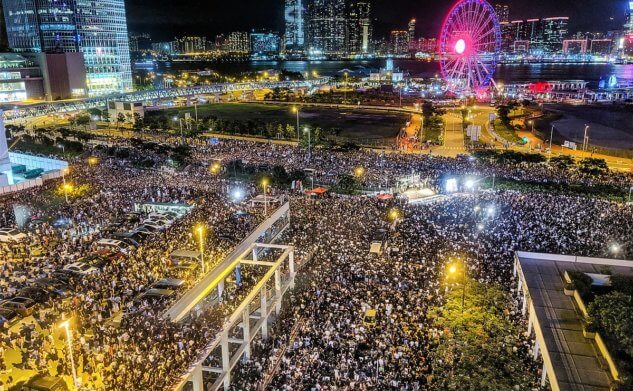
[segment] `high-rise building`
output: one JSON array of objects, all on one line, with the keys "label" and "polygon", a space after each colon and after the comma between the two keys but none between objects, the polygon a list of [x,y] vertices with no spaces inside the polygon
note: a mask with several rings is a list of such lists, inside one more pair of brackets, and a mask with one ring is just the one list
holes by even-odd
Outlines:
[{"label": "high-rise building", "polygon": [[562,49],[564,39],[568,36],[568,27],[569,17],[553,17],[543,19],[542,22],[543,40],[542,47],[545,52],[553,53],[560,52]]},{"label": "high-rise building", "polygon": [[508,22],[510,21],[510,17],[509,6],[505,4],[495,4],[494,8],[498,18],[500,22]]},{"label": "high-rise building", "polygon": [[595,39],[591,40],[590,47],[590,53],[593,55],[608,56],[612,54],[613,48],[613,39],[603,38],[605,39]]},{"label": "high-rise building", "polygon": [[307,12],[307,46],[308,54],[312,56],[333,56],[344,55],[346,51],[347,20],[346,15],[346,4],[345,0],[312,0],[308,3]]},{"label": "high-rise building", "polygon": [[250,50],[250,45],[249,34],[246,32],[231,32],[228,36],[224,43],[223,51],[236,54],[248,54]]},{"label": "high-rise building", "polygon": [[152,43],[150,35],[146,33],[135,33],[129,35],[129,39],[130,51],[131,53],[135,53],[152,50]]},{"label": "high-rise building", "polygon": [[373,33],[371,19],[371,3],[368,1],[362,1],[354,0],[348,3],[347,28],[347,52],[354,55],[361,54],[366,54],[370,52]]},{"label": "high-rise building", "polygon": [[633,1],[629,1],[628,4],[625,16],[624,33],[627,35],[633,35]]},{"label": "high-rise building", "polygon": [[176,53],[185,54],[201,53],[206,51],[206,37],[192,36],[188,36],[184,37],[174,39],[173,48]]},{"label": "high-rise building", "polygon": [[132,90],[129,42],[124,0],[69,0],[62,2],[54,0],[2,0],[9,44],[12,49],[19,52],[83,52],[87,75],[87,83],[89,94],[93,96]]},{"label": "high-rise building", "polygon": [[305,41],[305,33],[304,18],[305,12],[303,4],[304,4],[304,0],[286,0],[285,5],[285,11],[284,15],[285,19],[285,29],[284,40],[285,50],[291,52],[299,52],[304,49]]},{"label": "high-rise building", "polygon": [[390,38],[391,46],[390,53],[398,55],[405,54],[409,52],[409,32],[402,30],[391,31]]},{"label": "high-rise building", "polygon": [[253,55],[275,55],[279,53],[280,47],[280,38],[278,33],[272,32],[257,32],[255,31],[250,34],[250,50]]},{"label": "high-rise building", "polygon": [[416,20],[417,19],[411,19],[408,24],[408,36],[409,42],[413,42],[415,40]]}]

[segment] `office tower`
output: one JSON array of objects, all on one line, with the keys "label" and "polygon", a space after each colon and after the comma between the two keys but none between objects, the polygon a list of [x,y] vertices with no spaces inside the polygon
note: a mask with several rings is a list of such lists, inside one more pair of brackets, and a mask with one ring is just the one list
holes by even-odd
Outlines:
[{"label": "office tower", "polygon": [[347,52],[350,54],[367,54],[371,49],[372,35],[371,10],[371,3],[368,1],[350,1],[347,18],[348,29],[347,27],[347,39],[348,45]]},{"label": "office tower", "polygon": [[253,31],[250,35],[250,50],[253,55],[275,55],[279,53],[280,47],[280,38],[278,33],[263,31]]},{"label": "office tower", "polygon": [[494,8],[498,18],[500,22],[508,22],[510,21],[509,14],[509,6],[504,4],[495,4]]},{"label": "office tower", "polygon": [[87,86],[90,96],[101,95],[132,90],[132,79],[130,61],[129,42],[124,0],[69,0],[62,2],[54,0],[2,0],[9,44],[12,49],[19,52],[83,52],[87,75]]},{"label": "office tower", "polygon": [[312,56],[337,56],[346,54],[346,42],[347,28],[346,7],[345,0],[312,0],[308,3],[307,12],[307,26],[308,54]]},{"label": "office tower", "polygon": [[394,31],[391,31],[390,37],[391,39],[391,48],[390,52],[397,55],[404,54],[408,53],[409,49],[409,32],[402,30],[398,30]]},{"label": "office tower", "polygon": [[285,5],[285,11],[284,15],[285,19],[285,31],[284,38],[285,50],[291,52],[299,52],[303,50],[305,44],[304,9],[303,4],[304,0],[286,0]]},{"label": "office tower", "polygon": [[553,17],[543,19],[542,22],[543,40],[542,47],[545,52],[555,53],[562,51],[563,41],[568,35],[568,27],[569,17]]}]

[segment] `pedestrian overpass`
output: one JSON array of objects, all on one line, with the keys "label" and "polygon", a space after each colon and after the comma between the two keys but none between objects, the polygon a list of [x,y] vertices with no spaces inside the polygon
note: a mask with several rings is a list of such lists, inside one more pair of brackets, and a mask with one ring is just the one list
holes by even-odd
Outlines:
[{"label": "pedestrian overpass", "polygon": [[106,96],[82,99],[40,103],[29,105],[16,106],[11,109],[5,109],[4,114],[5,120],[27,119],[47,115],[61,114],[97,108],[105,108],[108,101],[137,102],[150,101],[209,94],[220,94],[278,88],[285,89],[313,89],[328,83],[330,78],[322,78],[299,81],[271,81],[236,83],[218,83],[191,87],[160,89],[116,94]]},{"label": "pedestrian overpass", "polygon": [[251,342],[257,338],[267,339],[269,323],[281,309],[282,298],[286,291],[294,286],[295,273],[295,248],[291,246],[274,243],[290,224],[290,210],[289,203],[285,203],[238,245],[228,257],[204,276],[201,281],[183,295],[184,296],[162,315],[175,322],[183,321],[190,312],[199,306],[208,305],[208,297],[221,297],[228,277],[244,268],[255,266],[265,270],[260,276],[245,298],[227,319],[221,329],[180,378],[172,390],[177,391],[187,390],[206,391],[204,384],[212,383],[212,390],[229,389],[232,371],[242,357],[249,358]]}]

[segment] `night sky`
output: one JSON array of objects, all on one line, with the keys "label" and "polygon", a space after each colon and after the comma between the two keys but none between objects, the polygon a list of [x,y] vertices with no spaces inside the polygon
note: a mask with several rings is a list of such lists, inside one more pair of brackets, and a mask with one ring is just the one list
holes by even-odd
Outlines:
[{"label": "night sky", "polygon": [[[150,32],[154,40],[170,39],[177,35],[189,34],[204,35],[210,38],[219,33],[256,28],[265,28],[283,32],[283,0],[127,0],[128,20],[131,32]],[[621,28],[628,0],[505,0],[500,2],[511,6],[510,15],[512,19],[521,19],[552,16],[570,16],[570,32],[583,31],[599,31]],[[373,0],[375,36],[386,34],[391,29],[405,28],[408,20],[414,16],[418,21],[417,34],[427,36],[435,36],[440,27],[441,22],[454,0]]]}]

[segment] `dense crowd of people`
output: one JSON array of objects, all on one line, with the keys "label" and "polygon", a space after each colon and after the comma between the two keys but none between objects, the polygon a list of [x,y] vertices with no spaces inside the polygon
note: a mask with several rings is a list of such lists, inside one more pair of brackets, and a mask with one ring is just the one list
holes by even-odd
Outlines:
[{"label": "dense crowd of people", "polygon": [[[299,269],[296,288],[289,293],[267,340],[256,340],[248,356],[233,373],[234,390],[323,390],[346,389],[415,390],[436,389],[449,374],[435,370],[440,366],[433,353],[445,332],[427,315],[442,306],[447,297],[443,278],[448,262],[458,258],[466,265],[468,276],[483,283],[503,286],[508,300],[500,304],[513,322],[522,323],[512,275],[513,251],[520,250],[598,256],[624,256],[633,252],[633,206],[599,199],[531,191],[493,191],[462,193],[417,206],[402,200],[381,200],[371,196],[326,196],[317,199],[279,187],[274,192],[291,195],[292,221],[282,240],[297,247]],[[74,163],[66,180],[89,186],[86,193],[63,202],[63,197],[53,196],[58,183],[0,198],[0,218],[5,226],[20,224],[20,216],[28,210],[27,241],[0,246],[0,297],[9,299],[36,279],[53,277],[56,271],[96,250],[94,243],[118,224],[117,230],[130,228],[133,223],[120,221],[138,202],[187,203],[193,210],[166,230],[150,237],[127,255],[113,259],[97,273],[70,280],[70,297],[49,299],[35,310],[32,322],[1,330],[0,351],[17,350],[23,355],[20,364],[0,360],[0,379],[4,374],[9,387],[18,381],[10,375],[12,365],[37,372],[69,376],[71,371],[65,350],[55,348],[55,327],[63,316],[72,316],[77,335],[72,351],[87,390],[166,390],[173,386],[222,327],[226,317],[238,306],[263,272],[256,267],[245,269],[241,281],[227,284],[222,297],[201,307],[182,322],[175,323],[161,316],[169,301],[156,305],[138,297],[153,283],[169,274],[170,254],[179,248],[197,249],[192,227],[200,222],[209,228],[205,237],[207,270],[222,259],[265,217],[263,209],[230,199],[232,184],[208,169],[213,161],[239,161],[251,168],[282,166],[288,171],[314,168],[318,183],[330,183],[362,166],[364,186],[391,188],[398,177],[414,173],[435,182],[444,174],[490,175],[524,181],[624,185],[632,178],[621,173],[593,177],[543,166],[504,165],[468,159],[378,153],[367,151],[306,153],[301,149],[286,145],[226,140],[215,146],[195,145],[190,163],[180,171],[136,169],[127,160],[101,156],[98,165]],[[534,374],[532,383],[516,385],[521,389],[538,389],[536,366],[529,356],[530,341],[523,334],[510,336],[517,352],[522,352],[521,371]],[[370,243],[380,229],[387,230],[384,253],[369,254]],[[261,186],[241,184],[247,197],[261,192]],[[198,280],[199,274],[184,276],[188,288]],[[376,310],[375,320],[367,316],[367,310]],[[399,210],[397,219],[390,217],[390,210]]]}]

